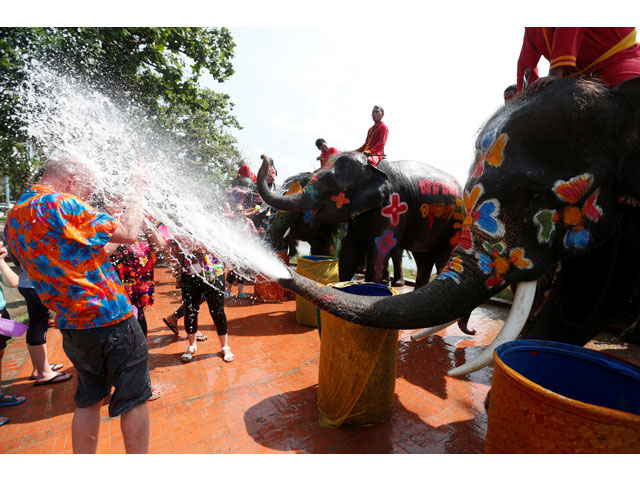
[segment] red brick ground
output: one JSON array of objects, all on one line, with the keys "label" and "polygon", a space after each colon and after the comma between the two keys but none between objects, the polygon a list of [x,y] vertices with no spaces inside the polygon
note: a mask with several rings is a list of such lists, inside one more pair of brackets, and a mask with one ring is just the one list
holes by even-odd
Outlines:
[{"label": "red brick ground", "polygon": [[[209,341],[198,343],[198,352],[191,363],[183,364],[179,358],[186,348],[186,337],[182,330],[179,339],[164,326],[161,320],[179,305],[179,295],[166,269],[157,269],[156,303],[148,310],[151,383],[162,392],[161,398],[149,404],[151,420],[150,453],[478,453],[483,451],[487,422],[483,401],[490,386],[492,369],[488,368],[462,379],[448,378],[444,372],[479,352],[479,346],[488,344],[501,323],[485,316],[473,315],[471,322],[480,333],[475,337],[464,335],[454,325],[442,333],[418,342],[410,341],[408,331],[401,332],[400,349],[393,415],[386,423],[377,426],[328,428],[319,426],[316,402],[320,345],[317,330],[301,326],[295,320],[295,302],[264,304],[232,300],[226,304],[231,347],[237,358],[229,365],[222,361],[212,320],[204,307],[200,313],[200,330],[209,336]],[[9,416],[12,421],[0,428],[0,453],[71,453],[71,424],[76,379],[55,386],[35,387],[27,379],[32,367],[25,354],[26,346],[22,337],[13,341],[7,349],[3,366],[3,378],[15,377],[5,392],[26,395],[27,401],[22,405],[0,409],[0,414]],[[118,419],[110,419],[104,405],[98,450],[102,453],[125,453]],[[65,364],[64,372],[76,373],[62,350],[60,333],[52,328],[48,335],[49,361]]]}]

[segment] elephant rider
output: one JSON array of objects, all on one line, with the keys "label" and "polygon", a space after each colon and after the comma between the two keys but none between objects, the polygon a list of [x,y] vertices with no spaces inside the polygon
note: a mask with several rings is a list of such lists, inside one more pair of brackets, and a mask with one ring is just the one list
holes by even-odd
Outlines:
[{"label": "elephant rider", "polygon": [[368,131],[365,143],[355,151],[361,152],[367,155],[368,162],[375,167],[385,156],[384,149],[388,136],[389,131],[387,126],[382,121],[384,114],[384,109],[377,105],[373,107],[372,114],[372,119],[374,120],[374,124]]},{"label": "elephant rider", "polygon": [[[596,78],[609,88],[615,87],[627,80],[640,76],[640,46],[636,41],[636,28],[630,27],[526,27],[517,69],[517,84],[518,92],[523,91],[524,75],[527,70],[529,84],[525,93],[530,94],[535,93],[555,79],[570,76],[586,78]],[[640,208],[640,169],[635,162],[628,161],[621,167],[624,171],[621,177],[625,179],[626,184],[621,186],[621,191],[618,201],[622,204]],[[547,77],[538,78],[537,63],[542,55],[550,61],[550,69]]]},{"label": "elephant rider", "polygon": [[326,141],[322,138],[318,138],[315,142],[316,147],[321,151],[321,155],[316,158],[322,163],[320,168],[324,168],[328,167],[332,164],[328,162],[330,157],[334,156],[339,154],[339,152],[336,148],[332,147],[328,147]]},{"label": "elephant rider", "polygon": [[517,88],[515,84],[512,84],[505,89],[503,93],[504,103],[507,104],[514,100],[516,98],[517,92]]},{"label": "elephant rider", "polygon": [[[598,78],[607,86],[612,88],[629,79],[640,75],[640,48],[636,42],[636,29],[632,27],[526,27],[521,51],[517,67],[517,87],[519,92],[523,91],[524,71],[530,69],[528,93],[534,93],[554,79],[566,76],[578,76],[586,78]],[[548,77],[538,78],[537,65],[542,55],[551,63]]]}]

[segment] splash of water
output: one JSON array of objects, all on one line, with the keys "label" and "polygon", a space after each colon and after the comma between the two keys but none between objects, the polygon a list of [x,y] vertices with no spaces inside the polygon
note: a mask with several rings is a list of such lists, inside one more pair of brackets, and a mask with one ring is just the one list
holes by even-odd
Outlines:
[{"label": "splash of water", "polygon": [[97,89],[76,79],[56,73],[40,65],[30,69],[25,81],[17,91],[21,105],[20,117],[26,126],[27,134],[34,138],[48,156],[61,153],[77,157],[97,175],[100,184],[98,196],[126,198],[131,192],[133,172],[139,163],[147,174],[148,186],[144,193],[145,211],[164,225],[185,251],[194,243],[201,243],[227,265],[255,280],[257,274],[274,280],[289,277],[289,271],[267,246],[256,237],[248,233],[240,222],[224,215],[225,196],[223,188],[208,179],[201,178],[190,165],[190,159],[161,132],[156,131],[132,108],[118,104]]}]

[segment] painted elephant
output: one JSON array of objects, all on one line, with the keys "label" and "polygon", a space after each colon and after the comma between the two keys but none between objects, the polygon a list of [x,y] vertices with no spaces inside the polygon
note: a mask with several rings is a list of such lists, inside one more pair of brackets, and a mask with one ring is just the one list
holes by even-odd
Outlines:
[{"label": "painted elephant", "polygon": [[[346,233],[347,223],[338,224],[313,222],[312,209],[300,211],[277,211],[270,226],[269,239],[272,246],[276,251],[286,250],[288,247],[291,253],[291,244],[299,240],[309,243],[311,255],[325,255],[338,257],[342,241]],[[284,195],[288,195],[299,192],[304,188],[314,175],[314,172],[303,172],[286,179],[278,191]],[[392,286],[400,286],[404,284],[404,277],[402,263],[402,249],[394,249],[391,256],[394,268],[394,272]],[[382,282],[386,284],[389,280],[388,268],[384,267]]]},{"label": "painted elephant", "polygon": [[382,328],[409,329],[432,327],[447,323],[481,304],[508,284],[517,284],[514,304],[502,331],[487,349],[468,363],[449,372],[453,376],[479,369],[491,362],[493,349],[500,343],[518,337],[550,340],[583,345],[604,328],[624,309],[636,301],[640,275],[640,209],[620,200],[634,187],[629,179],[640,175],[640,77],[610,90],[593,82],[572,79],[556,80],[534,95],[521,97],[496,112],[481,129],[476,142],[476,155],[464,192],[464,217],[458,243],[442,273],[426,286],[404,295],[386,298],[360,297],[319,286],[294,274],[279,282],[324,309],[351,322]]},{"label": "painted elephant", "polygon": [[263,154],[263,163],[258,174],[258,189],[264,201],[280,210],[293,211],[312,210],[312,226],[349,222],[347,233],[342,243],[339,258],[340,281],[351,280],[364,256],[366,260],[365,280],[381,283],[384,268],[395,249],[406,249],[413,253],[418,269],[416,286],[427,284],[434,263],[440,271],[444,266],[459,233],[462,217],[460,187],[453,176],[422,163],[409,161],[397,162],[382,161],[377,167],[370,166],[362,153],[350,152],[339,155],[331,167],[319,170],[300,192],[284,196],[275,194],[266,188],[266,174],[270,159]]}]

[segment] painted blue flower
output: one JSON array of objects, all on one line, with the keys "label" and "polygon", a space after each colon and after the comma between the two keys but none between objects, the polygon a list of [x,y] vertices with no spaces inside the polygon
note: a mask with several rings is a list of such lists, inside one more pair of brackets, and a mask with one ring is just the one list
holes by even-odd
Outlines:
[{"label": "painted blue flower", "polygon": [[460,283],[459,277],[457,273],[449,270],[443,272],[439,275],[438,275],[437,279],[444,279],[449,278],[453,279],[456,283]]},{"label": "painted blue flower", "polygon": [[494,235],[498,233],[500,226],[496,218],[494,218],[495,213],[497,210],[497,205],[492,201],[486,201],[478,208],[477,212],[478,216],[477,221],[477,225],[486,232]]},{"label": "painted blue flower", "polygon": [[482,253],[477,253],[477,257],[479,261],[479,265],[483,272],[487,274],[488,274],[492,273],[493,269],[492,262],[493,264],[493,259],[486,255]]},{"label": "painted blue flower", "polygon": [[67,261],[76,267],[82,262],[91,258],[91,248],[83,246],[79,247],[75,244],[65,242],[60,245],[60,260]]},{"label": "painted blue flower", "polygon": [[305,192],[313,199],[315,199],[318,195],[318,191],[313,185],[309,185],[305,188]]},{"label": "painted blue flower", "polygon": [[588,231],[584,228],[578,230],[574,229],[569,230],[566,234],[564,239],[564,243],[565,247],[573,247],[582,248],[586,247],[590,239],[590,235]]},{"label": "painted blue flower", "polygon": [[58,267],[50,265],[49,259],[45,255],[41,255],[33,258],[33,262],[37,270],[43,274],[41,275],[57,278],[65,276],[65,271]]},{"label": "painted blue flower", "polygon": [[311,210],[309,208],[308,210],[304,210],[304,214],[303,219],[305,223],[311,223],[313,218],[313,215]]}]

